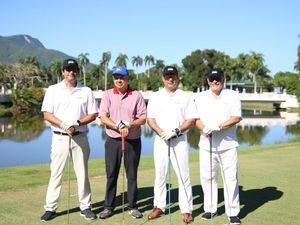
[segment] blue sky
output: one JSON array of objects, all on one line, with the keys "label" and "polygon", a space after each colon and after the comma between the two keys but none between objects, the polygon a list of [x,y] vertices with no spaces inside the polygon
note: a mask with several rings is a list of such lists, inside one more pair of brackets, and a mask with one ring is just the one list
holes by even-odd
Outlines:
[{"label": "blue sky", "polygon": [[[294,71],[294,65],[297,59],[297,48],[300,43],[300,12],[300,0],[212,0],[208,1],[200,0],[153,0],[149,1],[143,0],[80,0],[60,0],[29,0],[25,1],[15,0],[1,0],[0,5],[1,10],[0,19],[0,36],[7,36],[21,34],[27,34],[39,39],[46,48],[58,50],[75,57],[82,53],[89,53],[89,58],[92,63],[98,63],[104,51],[111,51],[112,55],[111,66],[119,53],[125,53],[130,58],[137,55],[144,56],[150,54],[156,58],[164,60],[166,64],[176,63],[181,66],[181,60],[195,50],[214,49],[225,53],[232,57],[236,57],[240,53],[249,53],[253,51],[264,54],[266,64],[273,74],[279,71]],[[128,68],[132,68],[131,63],[128,63]]]}]

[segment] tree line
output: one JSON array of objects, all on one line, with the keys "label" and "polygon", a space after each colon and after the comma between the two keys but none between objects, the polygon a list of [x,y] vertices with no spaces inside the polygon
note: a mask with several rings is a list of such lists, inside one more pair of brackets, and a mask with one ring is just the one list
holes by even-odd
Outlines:
[{"label": "tree line", "polygon": [[[233,58],[222,52],[212,49],[196,50],[182,59],[182,66],[174,64],[177,68],[180,74],[180,88],[190,91],[194,91],[202,90],[207,88],[206,77],[213,68],[218,68],[223,70],[226,77],[227,85],[234,89],[234,85],[244,84],[246,88],[251,88],[251,92],[268,91],[272,91],[274,87],[284,90],[291,94],[296,94],[299,98],[300,94],[300,83],[299,79],[300,69],[300,46],[298,46],[298,59],[295,65],[295,69],[298,73],[286,71],[279,72],[275,74],[271,74],[265,63],[263,54],[254,52],[246,53],[241,53],[237,57]],[[0,64],[0,86],[2,90],[9,89],[16,90],[26,87],[39,87],[44,88],[50,85],[62,81],[61,72],[62,64],[61,60],[54,60],[49,67],[41,66],[36,57],[27,57],[13,64]],[[161,81],[162,70],[165,66],[164,60],[158,59],[151,55],[147,55],[144,57],[137,55],[130,58],[125,54],[119,53],[113,65],[127,65],[131,64],[134,69],[129,69],[130,79],[130,84],[133,88],[144,91],[151,90],[156,91],[162,86]],[[111,59],[111,52],[103,52],[99,64],[90,64],[89,53],[83,53],[79,54],[77,59],[81,68],[79,77],[79,81],[95,90],[105,90],[112,87],[113,83],[111,73],[109,66]],[[146,67],[145,71],[141,71],[142,66]]]}]

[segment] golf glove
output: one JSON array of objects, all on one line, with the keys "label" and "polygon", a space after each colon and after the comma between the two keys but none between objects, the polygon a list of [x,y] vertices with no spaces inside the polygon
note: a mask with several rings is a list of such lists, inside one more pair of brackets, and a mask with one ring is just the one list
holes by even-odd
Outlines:
[{"label": "golf glove", "polygon": [[70,127],[74,126],[72,124],[65,122],[63,122],[60,124],[60,128],[65,131],[67,131]]},{"label": "golf glove", "polygon": [[126,121],[121,121],[123,120],[119,121],[116,123],[116,129],[121,129],[126,128],[124,127],[130,128],[130,123]]},{"label": "golf glove", "polygon": [[220,128],[217,126],[213,126],[215,127],[204,127],[203,132],[205,135],[209,135],[214,132],[216,131],[220,131]]},{"label": "golf glove", "polygon": [[166,141],[176,137],[179,137],[181,134],[181,132],[179,128],[175,128],[174,130],[170,131],[165,131],[160,134],[162,135],[160,135],[162,139]]}]

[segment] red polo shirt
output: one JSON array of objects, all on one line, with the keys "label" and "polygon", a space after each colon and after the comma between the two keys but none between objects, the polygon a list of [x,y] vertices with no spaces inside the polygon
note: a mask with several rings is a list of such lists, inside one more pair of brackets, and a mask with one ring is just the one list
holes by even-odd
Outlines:
[{"label": "red polo shirt", "polygon": [[[117,88],[115,87],[104,92],[102,97],[100,106],[99,111],[99,117],[106,115],[113,121],[116,122],[121,120],[130,122],[138,118],[146,119],[146,107],[145,102],[141,94],[137,90],[132,90],[129,86],[124,95],[120,94]],[[141,135],[141,127],[135,127],[129,129],[129,133],[126,139],[138,139]],[[112,138],[116,138],[121,137],[118,131],[112,128],[106,127],[106,134]]]}]

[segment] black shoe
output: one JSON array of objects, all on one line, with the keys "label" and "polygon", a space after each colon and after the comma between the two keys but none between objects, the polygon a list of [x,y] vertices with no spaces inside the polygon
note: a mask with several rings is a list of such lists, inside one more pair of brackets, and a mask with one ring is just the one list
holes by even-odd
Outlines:
[{"label": "black shoe", "polygon": [[241,219],[240,221],[239,217],[235,216],[231,217],[229,217],[228,220],[230,221],[230,225],[240,225],[241,223]]},{"label": "black shoe", "polygon": [[100,220],[101,219],[105,219],[113,215],[113,210],[105,208],[99,215]]},{"label": "black shoe", "polygon": [[39,219],[44,222],[48,221],[52,219],[56,216],[56,212],[54,211],[46,211],[42,217]]},{"label": "black shoe", "polygon": [[86,209],[82,211],[81,211],[80,215],[84,217],[85,217],[86,220],[93,220],[97,218],[97,217],[94,212],[92,212],[90,208],[88,208]]},{"label": "black shoe", "polygon": [[203,214],[201,218],[204,220],[209,220],[214,217],[217,216],[217,212],[213,213],[207,212]]}]

